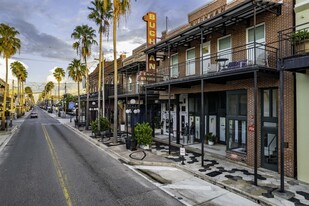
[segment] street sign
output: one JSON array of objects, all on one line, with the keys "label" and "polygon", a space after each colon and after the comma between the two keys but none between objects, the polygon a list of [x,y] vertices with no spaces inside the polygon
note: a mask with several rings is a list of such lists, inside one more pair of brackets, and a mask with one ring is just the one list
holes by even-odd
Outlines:
[{"label": "street sign", "polygon": [[182,147],[180,149],[180,156],[185,156],[185,152],[186,154],[185,150],[185,149],[186,148]]}]

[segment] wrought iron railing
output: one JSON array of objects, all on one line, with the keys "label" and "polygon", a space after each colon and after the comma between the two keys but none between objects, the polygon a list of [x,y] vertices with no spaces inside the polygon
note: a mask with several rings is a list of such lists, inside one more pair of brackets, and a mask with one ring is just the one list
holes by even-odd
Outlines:
[{"label": "wrought iron railing", "polygon": [[210,55],[183,62],[166,67],[162,67],[158,69],[157,76],[157,82],[166,81],[174,79],[204,75],[220,74],[228,71],[231,72],[235,71],[239,69],[249,69],[255,66],[259,66],[276,69],[278,49],[277,48],[260,43],[251,43],[242,46],[236,47],[223,51],[217,52]]},{"label": "wrought iron railing", "polygon": [[280,47],[279,58],[283,58],[292,56],[296,55],[300,55],[309,54],[309,22],[303,24],[286,29],[282,30],[278,32],[279,38],[279,43]]}]

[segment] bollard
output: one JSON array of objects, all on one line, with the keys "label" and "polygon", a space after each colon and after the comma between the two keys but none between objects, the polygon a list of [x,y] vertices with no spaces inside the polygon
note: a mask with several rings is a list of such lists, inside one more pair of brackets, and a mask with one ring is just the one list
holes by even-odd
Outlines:
[{"label": "bollard", "polygon": [[185,165],[184,161],[184,157],[186,152],[185,151],[184,145],[182,145],[182,147],[180,149],[180,155],[182,159],[182,163],[180,164]]}]

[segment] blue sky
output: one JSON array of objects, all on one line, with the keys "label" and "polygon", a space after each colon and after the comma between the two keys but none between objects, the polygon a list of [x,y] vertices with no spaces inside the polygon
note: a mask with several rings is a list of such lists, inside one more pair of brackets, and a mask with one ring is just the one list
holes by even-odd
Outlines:
[{"label": "blue sky", "polygon": [[[24,63],[28,69],[28,76],[27,83],[31,85],[40,85],[52,79],[51,75],[54,67],[61,67],[66,70],[69,63],[73,58],[77,58],[76,53],[72,48],[72,42],[71,35],[75,27],[83,24],[87,24],[97,30],[97,26],[88,19],[89,10],[86,8],[91,5],[89,0],[19,0],[15,1],[9,0],[0,0],[0,23],[5,23],[10,25],[20,32],[19,38],[22,40],[22,47],[20,53],[15,55],[13,59],[18,60]],[[160,36],[162,31],[165,30],[165,18],[168,17],[168,29],[172,29],[187,23],[187,14],[207,3],[207,0],[131,0],[132,5],[131,12],[127,18],[120,21],[117,37],[117,50],[118,54],[125,52],[127,56],[131,55],[132,50],[145,42],[145,27],[145,23],[142,19],[143,15],[150,11],[156,12],[158,17],[157,24],[157,35]],[[105,38],[103,44],[105,54],[105,58],[111,58],[113,50],[112,45],[112,32],[110,32],[109,39]],[[4,79],[4,61],[0,57],[0,78]],[[92,59],[98,57],[98,46],[92,47]],[[97,63],[90,59],[88,64],[93,68]],[[14,78],[10,76],[9,79]]]}]

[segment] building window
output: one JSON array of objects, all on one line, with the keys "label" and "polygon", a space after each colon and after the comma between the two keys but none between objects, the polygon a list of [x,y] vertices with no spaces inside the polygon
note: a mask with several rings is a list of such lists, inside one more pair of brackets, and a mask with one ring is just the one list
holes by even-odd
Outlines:
[{"label": "building window", "polygon": [[179,74],[178,76],[179,73],[178,68],[178,54],[175,54],[171,56],[171,77],[174,78],[178,78]]},{"label": "building window", "polygon": [[254,26],[247,29],[247,42],[248,46],[247,47],[248,49],[247,56],[249,63],[249,64],[254,62],[255,57],[254,56],[254,32],[255,31],[256,46],[256,64],[263,65],[265,65],[266,61],[265,42],[265,26],[264,24],[260,24],[255,27],[255,30],[254,30]]},{"label": "building window", "polygon": [[219,39],[218,40],[218,58],[226,58],[229,60],[225,62],[227,63],[232,60],[231,55],[231,37],[230,35],[228,36],[223,37]]},{"label": "building window", "polygon": [[128,81],[128,91],[130,91],[131,92],[133,88],[133,85],[131,76],[129,76]]},{"label": "building window", "polygon": [[227,109],[228,139],[227,137],[228,145],[228,150],[229,150],[242,153],[246,153],[247,151],[247,92],[243,90],[239,91],[232,91],[227,93]]},{"label": "building window", "polygon": [[186,51],[186,73],[187,77],[189,75],[194,75],[195,73],[195,48],[191,48]]}]

